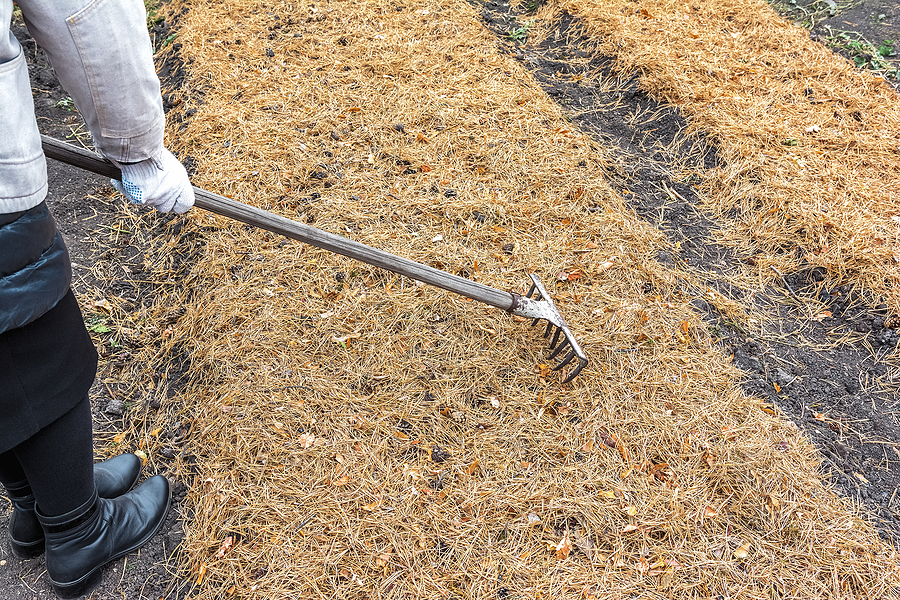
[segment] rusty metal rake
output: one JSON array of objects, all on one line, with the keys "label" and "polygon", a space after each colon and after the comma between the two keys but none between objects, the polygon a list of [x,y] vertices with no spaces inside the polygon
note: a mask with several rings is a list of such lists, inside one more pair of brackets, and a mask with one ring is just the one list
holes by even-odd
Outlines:
[{"label": "rusty metal rake", "polygon": [[[588,363],[587,358],[550,296],[536,275],[530,273],[532,283],[529,290],[524,296],[490,287],[365,245],[195,187],[195,206],[223,216],[291,238],[438,287],[504,310],[514,315],[532,319],[532,326],[546,320],[545,338],[551,337],[549,361],[557,360],[554,372],[577,360],[577,365],[565,376],[564,383],[572,381]],[[122,176],[118,168],[100,155],[65,143],[47,136],[42,136],[43,149],[46,156],[102,176],[118,179]]]}]

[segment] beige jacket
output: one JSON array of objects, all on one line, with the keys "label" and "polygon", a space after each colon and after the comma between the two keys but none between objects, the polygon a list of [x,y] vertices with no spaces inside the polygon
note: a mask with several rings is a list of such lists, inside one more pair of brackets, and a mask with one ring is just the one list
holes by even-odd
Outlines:
[{"label": "beige jacket", "polygon": [[[17,0],[29,31],[48,56],[59,79],[87,124],[97,150],[116,162],[135,162],[159,155],[163,147],[164,118],[159,83],[154,67],[143,2],[139,0]],[[27,210],[39,204],[47,194],[46,165],[35,120],[27,68],[21,46],[9,30],[13,6],[12,0],[0,0],[0,214]]]}]

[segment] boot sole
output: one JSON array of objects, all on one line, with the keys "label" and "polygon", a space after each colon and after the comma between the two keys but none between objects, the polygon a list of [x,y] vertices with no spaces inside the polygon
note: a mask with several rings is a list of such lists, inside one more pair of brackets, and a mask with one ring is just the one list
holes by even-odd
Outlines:
[{"label": "boot sole", "polygon": [[105,562],[99,565],[77,580],[72,582],[64,583],[56,582],[51,577],[50,582],[57,595],[64,600],[71,600],[88,594],[102,582],[102,570],[104,566],[136,550],[145,544],[158,533],[167,518],[171,503],[171,490],[167,499],[166,508],[159,522],[153,530],[129,548],[124,550],[110,558]]},{"label": "boot sole", "polygon": [[43,553],[45,549],[45,540],[42,539],[32,543],[25,543],[19,542],[10,538],[10,545],[12,553],[14,556],[20,559],[25,560],[33,559]]}]

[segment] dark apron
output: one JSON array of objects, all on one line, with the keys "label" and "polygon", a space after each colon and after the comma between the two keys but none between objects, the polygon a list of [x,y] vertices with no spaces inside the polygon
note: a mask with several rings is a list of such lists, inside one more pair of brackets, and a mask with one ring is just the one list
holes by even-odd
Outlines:
[{"label": "dark apron", "polygon": [[84,398],[93,383],[97,366],[97,354],[92,341],[85,327],[81,312],[73,294],[70,289],[56,306],[34,321],[22,327],[0,333],[0,452],[6,452],[65,414]]}]

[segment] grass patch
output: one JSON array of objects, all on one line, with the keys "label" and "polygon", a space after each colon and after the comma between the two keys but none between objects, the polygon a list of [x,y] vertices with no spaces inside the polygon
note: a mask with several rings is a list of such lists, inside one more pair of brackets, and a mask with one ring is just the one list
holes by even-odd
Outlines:
[{"label": "grass patch", "polygon": [[896,79],[900,76],[900,70],[889,63],[886,59],[897,55],[894,45],[894,41],[889,39],[884,40],[877,46],[856,32],[839,30],[828,27],[827,43],[830,47],[847,54],[854,62],[857,67],[869,70],[885,77]]}]

